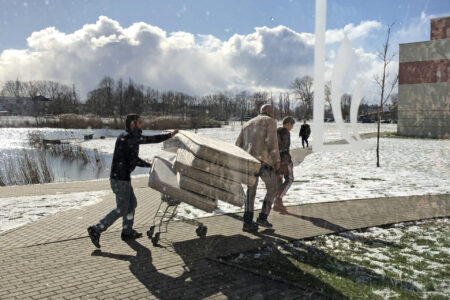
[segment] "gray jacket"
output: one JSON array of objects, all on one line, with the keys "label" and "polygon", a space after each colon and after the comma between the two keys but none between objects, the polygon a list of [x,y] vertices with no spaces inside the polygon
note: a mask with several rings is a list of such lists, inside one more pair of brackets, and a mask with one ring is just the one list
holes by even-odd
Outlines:
[{"label": "gray jacket", "polygon": [[265,164],[274,167],[276,163],[280,162],[277,133],[277,125],[275,120],[267,115],[261,114],[245,123],[235,144]]}]

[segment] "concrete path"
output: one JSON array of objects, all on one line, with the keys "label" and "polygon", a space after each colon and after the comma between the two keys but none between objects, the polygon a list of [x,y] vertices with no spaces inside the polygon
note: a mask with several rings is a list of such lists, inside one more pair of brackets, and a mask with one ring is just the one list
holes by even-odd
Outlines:
[{"label": "concrete path", "polygon": [[[101,250],[96,250],[87,236],[86,227],[96,222],[114,207],[115,202],[111,194],[96,205],[61,212],[0,235],[0,299],[175,299],[309,299],[327,298],[316,291],[310,291],[303,287],[260,275],[221,263],[216,258],[256,249],[265,245],[281,243],[328,233],[411,220],[446,216],[450,216],[450,195],[435,195],[354,200],[291,206],[286,214],[272,213],[270,219],[274,226],[274,230],[262,230],[257,234],[242,233],[242,214],[223,215],[200,219],[208,228],[207,238],[199,239],[195,233],[195,227],[181,222],[171,222],[168,234],[162,234],[161,247],[154,247],[149,239],[145,237],[133,242],[120,241],[120,221],[115,224],[101,236]],[[132,179],[138,201],[135,228],[142,232],[148,230],[160,201],[160,194],[147,187],[147,178]],[[32,186],[26,187],[22,192],[35,194],[45,187],[46,194],[51,193],[109,189],[107,179],[93,182],[53,184],[42,186],[34,191]],[[14,188],[0,188],[0,195],[17,194]]]}]

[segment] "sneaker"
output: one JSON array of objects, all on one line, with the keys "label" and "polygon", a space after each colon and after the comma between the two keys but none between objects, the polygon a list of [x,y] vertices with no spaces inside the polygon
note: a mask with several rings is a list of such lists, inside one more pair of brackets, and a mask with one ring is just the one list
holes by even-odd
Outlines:
[{"label": "sneaker", "polygon": [[286,205],[285,207],[282,203],[281,205],[274,205],[273,210],[276,211],[281,212],[285,212],[287,210],[286,207]]},{"label": "sneaker", "polygon": [[258,228],[258,224],[254,223],[254,222],[250,223],[244,223],[243,226],[243,231],[248,232],[257,232]]},{"label": "sneaker", "polygon": [[127,234],[122,233],[121,235],[121,239],[124,240],[134,240],[139,238],[142,237],[142,233],[140,233],[134,230],[132,230],[132,232],[128,234]]},{"label": "sneaker", "polygon": [[90,238],[92,242],[95,246],[95,247],[99,248],[101,247],[99,243],[100,235],[101,234],[97,232],[93,226],[91,226],[87,228],[88,233]]},{"label": "sneaker", "polygon": [[270,223],[266,220],[262,220],[258,218],[257,217],[256,223],[261,226],[267,228],[272,228],[272,224]]}]

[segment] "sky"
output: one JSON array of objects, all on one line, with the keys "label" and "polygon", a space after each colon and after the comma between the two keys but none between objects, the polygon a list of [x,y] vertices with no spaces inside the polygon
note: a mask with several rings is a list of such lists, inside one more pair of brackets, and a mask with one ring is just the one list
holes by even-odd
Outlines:
[{"label": "sky", "polygon": [[[76,87],[81,98],[86,99],[88,92],[96,87],[104,76],[128,79],[161,90],[174,90],[196,95],[228,91],[237,92],[242,90],[285,92],[294,78],[313,74],[315,0],[239,1],[230,0],[164,1],[136,0],[132,1],[82,0],[76,1],[36,0],[22,1],[0,0],[0,87],[6,80],[54,80]],[[327,5],[326,62],[325,78],[330,79],[337,51],[344,36],[348,36],[354,53],[347,86],[350,92],[355,77],[366,81],[365,93],[368,100],[377,98],[373,77],[381,71],[381,64],[376,54],[385,39],[386,26],[395,22],[391,38],[392,52],[398,51],[398,44],[430,40],[430,18],[450,16],[450,1],[432,0],[380,0],[376,1],[356,0],[329,0]],[[391,78],[395,77],[398,67],[398,55],[388,68]]]}]

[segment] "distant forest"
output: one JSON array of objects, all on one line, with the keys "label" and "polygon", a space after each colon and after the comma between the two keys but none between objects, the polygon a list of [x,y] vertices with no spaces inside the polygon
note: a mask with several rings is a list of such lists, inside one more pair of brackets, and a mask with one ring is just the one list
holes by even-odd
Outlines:
[{"label": "distant forest", "polygon": [[[313,78],[306,76],[293,80],[289,87],[289,92],[272,94],[266,91],[254,92],[242,91],[237,93],[227,92],[211,94],[204,96],[193,96],[185,93],[172,91],[160,91],[144,85],[135,83],[131,78],[127,81],[121,79],[115,80],[110,77],[105,77],[101,80],[96,88],[88,93],[86,102],[81,101],[74,85],[70,86],[54,81],[30,81],[10,80],[5,83],[1,91],[2,96],[34,98],[38,96],[44,96],[50,100],[45,113],[55,115],[71,113],[104,117],[120,117],[132,112],[150,116],[168,116],[207,117],[218,121],[239,120],[245,120],[256,115],[260,106],[268,102],[274,107],[276,118],[280,119],[287,115],[291,115],[299,119],[312,119],[313,99]],[[351,99],[351,95],[343,94],[341,103],[344,119],[348,118]],[[377,105],[367,105],[363,100],[358,111],[360,115],[367,114],[378,109]],[[325,101],[329,104],[330,89],[329,82],[325,87]],[[326,109],[325,116],[332,117],[331,109]],[[396,99],[396,94],[392,98],[393,103]],[[35,112],[41,114],[45,112]]]}]

